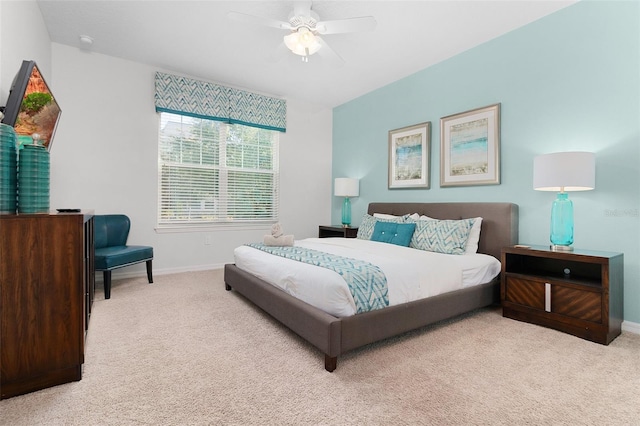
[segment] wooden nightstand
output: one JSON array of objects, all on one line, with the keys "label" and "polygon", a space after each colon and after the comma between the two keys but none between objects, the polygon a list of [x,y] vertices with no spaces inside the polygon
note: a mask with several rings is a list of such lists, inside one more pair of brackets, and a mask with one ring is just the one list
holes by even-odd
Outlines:
[{"label": "wooden nightstand", "polygon": [[548,247],[536,246],[529,248],[512,247],[502,249],[501,299],[503,310],[503,316],[552,328],[589,340],[603,344],[608,344],[620,334],[623,315],[623,254],[615,253],[579,250],[571,252],[561,252],[551,251]]},{"label": "wooden nightstand", "polygon": [[356,238],[358,229],[357,227],[344,227],[339,225],[324,226],[320,225],[318,234],[319,238],[333,237]]}]

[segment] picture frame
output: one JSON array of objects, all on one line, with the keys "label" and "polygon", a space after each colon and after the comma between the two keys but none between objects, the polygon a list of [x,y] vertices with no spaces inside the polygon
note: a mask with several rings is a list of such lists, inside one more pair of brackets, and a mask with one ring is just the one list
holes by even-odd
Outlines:
[{"label": "picture frame", "polygon": [[493,185],[500,184],[500,103],[490,105],[441,118],[440,123],[441,148],[440,153],[440,187],[480,185]]},{"label": "picture frame", "polygon": [[388,184],[389,189],[410,188],[415,188],[430,189],[430,147],[431,121],[418,124],[389,131],[388,136],[389,149]]}]

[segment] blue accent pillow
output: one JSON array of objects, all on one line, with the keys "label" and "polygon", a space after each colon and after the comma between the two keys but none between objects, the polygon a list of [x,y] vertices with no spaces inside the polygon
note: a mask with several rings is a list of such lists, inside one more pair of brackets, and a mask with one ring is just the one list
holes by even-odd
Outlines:
[{"label": "blue accent pillow", "polygon": [[415,223],[402,223],[377,221],[375,224],[371,238],[372,241],[384,242],[398,245],[408,247],[413,235],[416,225]]},{"label": "blue accent pillow", "polygon": [[398,217],[394,219],[380,219],[365,213],[362,220],[357,232],[357,238],[360,239],[370,240],[373,233],[374,227],[377,222],[389,222],[400,223],[404,222],[404,217]]}]

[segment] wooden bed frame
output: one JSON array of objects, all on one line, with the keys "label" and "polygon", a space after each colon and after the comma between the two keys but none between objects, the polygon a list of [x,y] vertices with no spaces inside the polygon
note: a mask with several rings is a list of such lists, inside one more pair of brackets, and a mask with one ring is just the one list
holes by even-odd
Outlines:
[{"label": "wooden bed frame", "polygon": [[[226,290],[234,289],[245,297],[320,350],[325,354],[325,369],[330,372],[336,369],[338,356],[350,350],[483,307],[499,302],[499,277],[488,283],[390,307],[346,317],[335,317],[290,295],[282,290],[240,269],[234,264],[226,264],[224,274]],[[417,213],[438,219],[457,219],[477,217],[483,218],[478,252],[491,255],[500,260],[502,247],[518,243],[518,206],[511,203],[371,203],[368,208],[368,214],[379,213],[398,215]]]}]

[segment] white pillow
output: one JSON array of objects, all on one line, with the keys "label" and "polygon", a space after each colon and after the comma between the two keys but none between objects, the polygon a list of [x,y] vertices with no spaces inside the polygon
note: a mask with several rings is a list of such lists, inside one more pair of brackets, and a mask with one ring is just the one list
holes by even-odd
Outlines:
[{"label": "white pillow", "polygon": [[[465,248],[464,254],[473,254],[477,253],[481,229],[482,217],[473,218],[474,222],[469,234]],[[437,220],[425,215],[421,215],[418,220]]]},{"label": "white pillow", "polygon": [[419,215],[416,213],[409,215],[397,216],[388,214],[378,213],[374,213],[373,215],[375,218],[391,220],[396,219],[410,219],[415,221],[419,219]]},{"label": "white pillow", "polygon": [[473,254],[477,253],[478,249],[478,245],[481,231],[481,225],[483,218],[481,217],[476,217],[472,227],[469,234],[465,249],[465,254]]},{"label": "white pillow", "polygon": [[401,219],[402,217],[403,216],[398,216],[387,214],[378,213],[374,213],[373,216],[373,217],[383,219]]}]

